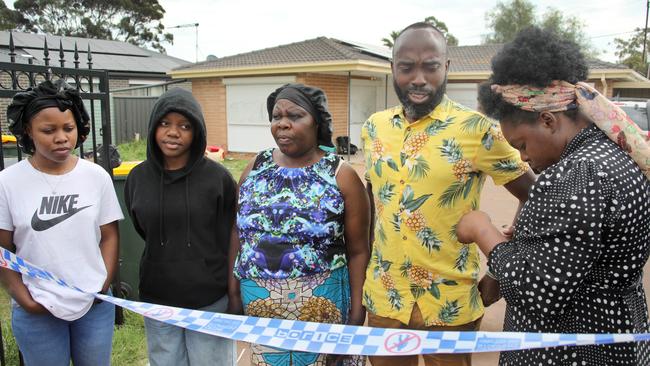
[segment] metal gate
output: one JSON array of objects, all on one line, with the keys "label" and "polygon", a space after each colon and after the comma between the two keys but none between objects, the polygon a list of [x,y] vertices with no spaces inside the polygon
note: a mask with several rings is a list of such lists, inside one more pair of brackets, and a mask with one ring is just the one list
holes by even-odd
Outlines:
[{"label": "metal gate", "polygon": [[[108,71],[92,69],[92,55],[89,44],[86,54],[86,62],[87,68],[82,68],[78,50],[75,42],[73,67],[67,67],[62,42],[59,45],[59,67],[51,65],[50,52],[45,38],[44,44],[42,64],[34,64],[33,58],[28,58],[28,64],[16,62],[16,54],[12,35],[10,32],[9,49],[10,62],[0,62],[0,98],[13,98],[15,94],[22,92],[46,80],[62,79],[72,86],[78,89],[81,97],[86,103],[91,120],[91,130],[86,142],[79,148],[79,156],[84,157],[87,153],[92,152],[93,161],[97,162],[98,146],[101,145],[101,156],[109,157],[109,146],[111,142]],[[0,150],[0,170],[5,168],[5,148]],[[112,177],[112,172],[109,159],[101,159],[104,167]],[[15,160],[22,160],[22,153],[16,144]],[[1,126],[0,133],[4,133]]]},{"label": "metal gate", "polygon": [[[78,152],[80,157],[91,155],[93,160],[98,163],[98,153],[105,158],[99,162],[112,177],[112,170],[109,157],[109,146],[111,142],[108,71],[92,69],[92,55],[89,44],[86,54],[85,68],[80,67],[81,63],[76,43],[74,51],[73,67],[67,67],[62,42],[59,45],[58,60],[59,66],[51,65],[50,52],[45,38],[43,52],[44,56],[40,64],[35,64],[33,59],[29,58],[27,64],[16,62],[16,55],[12,33],[10,33],[9,46],[9,54],[10,62],[0,62],[0,98],[13,98],[16,94],[36,85],[43,81],[62,79],[72,86],[76,87],[85,103],[91,118],[91,131],[86,141],[80,147]],[[0,170],[5,169],[5,162],[10,163],[24,159],[17,143],[14,147],[5,149],[5,142],[3,137],[3,145],[0,149]],[[5,365],[4,345],[2,341],[2,331],[0,327],[0,365]],[[121,321],[122,312],[119,312],[117,321]],[[114,284],[119,282],[119,273]],[[0,135],[4,133],[0,125]]]}]

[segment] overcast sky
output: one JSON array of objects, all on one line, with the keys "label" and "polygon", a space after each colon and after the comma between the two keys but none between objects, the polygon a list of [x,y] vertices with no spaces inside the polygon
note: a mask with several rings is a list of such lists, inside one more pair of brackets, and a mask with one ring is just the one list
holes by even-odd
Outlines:
[{"label": "overcast sky", "polygon": [[[221,57],[323,36],[372,44],[377,44],[393,30],[397,30],[431,15],[435,16],[446,23],[450,32],[458,38],[462,46],[480,44],[483,35],[487,34],[485,13],[496,5],[497,1],[465,0],[392,0],[328,0],[324,1],[302,0],[158,0],[166,11],[164,23],[167,27],[190,23],[199,23],[198,31],[199,61],[211,54]],[[615,61],[613,41],[615,37],[629,37],[634,27],[644,27],[646,0],[548,0],[544,1],[533,1],[540,15],[549,6],[562,10],[568,15],[578,16],[584,20],[586,32],[598,49],[606,51],[599,58],[609,61]],[[168,30],[174,34],[174,45],[167,47],[168,54],[193,61],[195,57],[195,27]]]},{"label": "overcast sky", "polygon": [[[497,0],[392,0],[274,0],[158,0],[166,11],[163,23],[167,28],[178,25],[198,23],[198,59],[203,60],[210,54],[221,57],[304,40],[322,36],[371,44],[381,45],[381,39],[391,32],[432,15],[446,23],[451,33],[459,39],[461,45],[480,45],[483,35],[487,34],[485,13],[496,5]],[[646,0],[556,0],[534,1],[539,16],[550,6],[562,10],[566,15],[577,16],[584,20],[586,33],[597,48],[602,51],[600,58],[607,61],[616,61],[612,42],[615,37],[628,38],[635,27],[644,27]],[[174,44],[166,46],[168,54],[191,61],[195,61],[195,27],[168,29],[174,36]],[[10,8],[14,0],[4,0]]]}]

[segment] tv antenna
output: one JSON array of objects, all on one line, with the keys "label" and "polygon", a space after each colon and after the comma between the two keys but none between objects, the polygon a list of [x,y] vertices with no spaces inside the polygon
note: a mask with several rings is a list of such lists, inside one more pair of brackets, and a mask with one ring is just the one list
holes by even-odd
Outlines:
[{"label": "tv antenna", "polygon": [[192,23],[184,24],[168,27],[169,29],[178,28],[182,28],[195,27],[195,62],[199,63],[198,62],[198,28],[199,24],[198,22],[196,23]]}]

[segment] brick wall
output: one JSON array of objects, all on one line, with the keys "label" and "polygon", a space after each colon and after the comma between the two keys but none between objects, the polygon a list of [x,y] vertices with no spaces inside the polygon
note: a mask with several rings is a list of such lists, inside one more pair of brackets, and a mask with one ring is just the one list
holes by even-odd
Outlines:
[{"label": "brick wall", "polygon": [[[109,91],[113,91],[114,90],[127,88],[130,86],[129,81],[126,77],[125,79],[109,78]],[[128,91],[126,94],[129,95]]]},{"label": "brick wall", "polygon": [[187,82],[178,83],[170,85],[171,88],[176,87],[178,87],[189,91],[192,92],[192,82],[190,81],[185,81]]},{"label": "brick wall", "polygon": [[227,148],[227,125],[226,102],[226,88],[221,78],[207,78],[205,79],[192,79],[191,89],[194,96],[201,105],[206,123],[207,133],[207,141],[208,145],[217,145]]},{"label": "brick wall", "polygon": [[348,113],[348,79],[347,75],[339,75],[317,74],[308,73],[297,75],[297,82],[321,88],[327,94],[330,112],[333,118],[333,143],[337,136],[347,135]]}]

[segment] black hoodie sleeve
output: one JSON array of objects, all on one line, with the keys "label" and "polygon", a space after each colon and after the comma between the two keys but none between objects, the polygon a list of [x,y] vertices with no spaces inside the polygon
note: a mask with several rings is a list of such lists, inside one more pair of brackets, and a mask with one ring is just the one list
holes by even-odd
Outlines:
[{"label": "black hoodie sleeve", "polygon": [[229,218],[229,227],[235,225],[237,213],[237,196],[237,185],[234,179],[230,173],[224,169],[227,173],[223,175],[223,182],[224,212],[230,213]]},{"label": "black hoodie sleeve", "polygon": [[132,206],[133,188],[137,184],[133,182],[136,178],[134,177],[136,173],[132,171],[127,177],[124,189],[124,199],[126,208],[129,215],[132,221],[134,227],[136,231],[144,241],[145,239],[144,231],[141,226],[138,222],[135,214],[132,210]]}]

